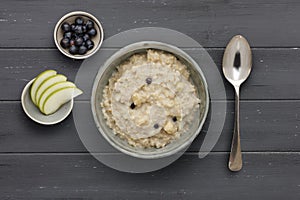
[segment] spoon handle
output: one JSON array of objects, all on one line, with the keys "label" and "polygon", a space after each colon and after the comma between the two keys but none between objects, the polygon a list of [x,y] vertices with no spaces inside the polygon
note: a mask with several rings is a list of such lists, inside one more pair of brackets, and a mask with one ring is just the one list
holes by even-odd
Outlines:
[{"label": "spoon handle", "polygon": [[235,118],[234,131],[232,141],[231,151],[230,153],[229,162],[228,166],[231,171],[239,171],[242,167],[242,158],[241,149],[240,138],[239,119],[239,86],[235,86]]}]

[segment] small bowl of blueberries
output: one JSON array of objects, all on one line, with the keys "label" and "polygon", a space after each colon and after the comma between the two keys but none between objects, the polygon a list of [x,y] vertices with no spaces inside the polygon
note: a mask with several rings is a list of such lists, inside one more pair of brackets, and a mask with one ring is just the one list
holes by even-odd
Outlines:
[{"label": "small bowl of blueberries", "polygon": [[54,30],[54,40],[57,47],[63,54],[71,58],[76,59],[83,59],[87,58],[91,56],[98,51],[103,41],[104,36],[103,29],[101,23],[97,19],[97,18],[90,14],[82,11],[74,11],[63,16],[57,23]]}]

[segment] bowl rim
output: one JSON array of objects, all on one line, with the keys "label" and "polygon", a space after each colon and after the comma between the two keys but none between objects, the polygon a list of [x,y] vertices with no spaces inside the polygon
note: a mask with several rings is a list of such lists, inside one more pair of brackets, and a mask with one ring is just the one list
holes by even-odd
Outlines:
[{"label": "bowl rim", "polygon": [[[54,38],[54,41],[56,46],[59,50],[62,53],[66,56],[73,59],[85,59],[95,54],[100,48],[103,42],[104,38],[104,33],[102,25],[98,19],[93,15],[89,13],[82,11],[74,11],[70,12],[61,17],[57,23],[56,23],[53,34]],[[94,50],[87,54],[83,55],[79,55],[75,56],[65,52],[60,45],[57,38],[57,33],[60,27],[60,26],[64,20],[75,15],[80,15],[85,16],[91,19],[96,23],[99,28],[100,32],[100,38],[99,42],[97,46]]]},{"label": "bowl rim", "polygon": [[[31,111],[26,107],[25,102],[25,96],[26,94],[29,95],[29,89],[34,81],[36,79],[34,78],[26,84],[22,92],[21,97],[21,103],[23,110],[28,117],[32,120],[40,124],[47,125],[51,125],[56,124],[62,121],[68,117],[71,112],[73,108],[74,100],[72,99],[71,98],[70,105],[64,115],[60,118],[53,121],[48,122],[42,121],[32,116],[31,113],[33,111]],[[34,103],[32,102],[28,102],[32,104]],[[42,116],[42,113],[41,114]]]},{"label": "bowl rim", "polygon": [[[190,145],[193,141],[199,134],[202,128],[204,123],[206,120],[209,109],[210,100],[209,96],[208,85],[203,72],[198,64],[192,57],[182,50],[176,46],[161,42],[155,41],[139,41],[141,42],[136,42],[128,45],[120,49],[107,59],[103,65],[101,65],[94,80],[92,89],[91,102],[91,107],[93,118],[97,128],[101,135],[105,138],[108,143],[121,152],[133,157],[145,159],[156,159],[170,156],[182,150]],[[134,51],[142,49],[157,49],[169,52],[175,55],[175,53],[165,49],[163,47],[172,49],[177,52],[181,53],[180,57],[182,57],[190,62],[195,68],[197,72],[201,76],[206,96],[206,103],[202,120],[200,122],[198,127],[192,135],[187,140],[170,151],[160,153],[150,154],[145,154],[138,152],[129,151],[123,148],[113,141],[107,134],[101,126],[97,116],[96,109],[96,91],[98,87],[98,84],[103,75],[106,70],[114,61],[122,56]]]}]

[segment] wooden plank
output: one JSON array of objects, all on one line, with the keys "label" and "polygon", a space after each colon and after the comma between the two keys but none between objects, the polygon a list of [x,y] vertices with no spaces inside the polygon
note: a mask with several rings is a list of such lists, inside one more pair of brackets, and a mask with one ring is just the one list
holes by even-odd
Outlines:
[{"label": "wooden plank", "polygon": [[[251,101],[241,101],[241,141],[243,151],[300,151],[300,123],[299,118],[300,114],[299,101],[273,101],[269,102]],[[40,125],[30,120],[23,111],[19,102],[0,102],[0,119],[1,123],[0,136],[0,152],[86,152],[77,134],[72,115],[60,124],[49,126]],[[229,102],[227,111],[225,124],[220,138],[213,151],[229,151],[233,127],[233,119],[234,113],[233,102]],[[210,119],[209,117],[204,126],[203,131],[196,139],[191,146],[188,151],[193,152],[198,152],[203,141]],[[82,102],[80,104],[90,110],[90,104]]]},{"label": "wooden plank", "polygon": [[[1,199],[58,199],[62,198],[75,199],[99,199],[144,199],[246,199],[272,199],[276,200],[282,199],[297,200],[300,196],[300,184],[299,180],[300,168],[300,154],[273,154],[265,153],[259,154],[253,153],[244,155],[244,165],[242,170],[238,173],[230,173],[226,166],[228,154],[221,154],[213,154],[204,159],[200,159],[195,155],[185,155],[171,165],[158,171],[144,174],[131,174],[118,172],[105,166],[87,154],[75,154],[16,155],[0,155],[0,195]],[[115,155],[117,160],[119,155]]]},{"label": "wooden plank", "polygon": [[[243,151],[299,151],[300,149],[298,148],[300,140],[299,136],[300,130],[299,131],[300,124],[299,117],[300,112],[299,101],[240,101],[240,121],[241,143]],[[229,151],[230,149],[233,130],[234,114],[234,102],[229,101],[227,105],[226,119],[222,133],[213,151]],[[189,151],[199,151],[199,147],[201,146],[205,134],[200,134],[196,140],[192,144]],[[206,130],[207,122],[202,130]]]},{"label": "wooden plank", "polygon": [[38,124],[34,122],[24,113],[20,102],[8,103],[10,102],[0,102],[0,119],[1,123],[0,136],[0,144],[1,152],[84,152],[86,151],[77,135],[76,129],[74,125],[72,115],[68,117],[62,122],[56,125],[47,126]]},{"label": "wooden plank", "polygon": [[19,50],[0,50],[0,57],[1,61],[0,66],[0,78],[1,100],[20,100],[21,96],[22,90],[28,82],[41,72],[47,69],[54,69],[63,74],[67,75],[68,79],[74,81],[76,73],[82,61],[77,61],[69,59],[64,56],[57,50],[31,50],[21,49]]},{"label": "wooden plank", "polygon": [[239,34],[245,35],[249,40],[252,46],[259,47],[273,46],[282,47],[299,46],[300,42],[298,38],[299,32],[298,20],[300,16],[299,8],[300,2],[293,0],[279,0],[275,1],[269,0],[262,2],[258,0],[250,1],[230,0],[232,1],[219,1],[195,0],[187,2],[180,0],[171,1],[161,0],[154,1],[150,0],[140,1],[135,0],[125,1],[120,0],[102,1],[94,1],[90,0],[86,1],[74,0],[61,1],[57,0],[48,0],[37,2],[32,2],[24,0],[18,1],[4,0],[1,5],[0,12],[0,24],[3,27],[0,32],[1,36],[0,47],[54,47],[53,36],[53,30],[56,23],[66,12],[77,10],[85,10],[95,15],[103,24],[106,37],[109,37],[122,31],[130,29],[149,26],[164,27],[177,30],[190,36],[201,43],[204,47],[224,47],[232,36]]},{"label": "wooden plank", "polygon": [[[299,58],[300,49],[253,49],[253,69],[249,78],[242,87],[241,95],[241,99],[263,99],[267,100],[274,99],[300,99],[300,80],[297,75],[300,74],[299,62],[300,64],[300,56]],[[40,50],[0,50],[0,92],[0,100],[20,100],[20,96],[23,88],[27,82],[33,78],[39,73],[47,69],[56,69],[60,73],[66,74],[70,80],[75,80],[76,73],[82,61],[68,59],[56,50]],[[224,49],[207,49],[221,72],[221,64]],[[225,80],[224,81],[228,99],[234,99],[233,87]],[[89,99],[90,91],[85,91],[85,99]],[[102,49],[103,53],[107,53],[110,49]],[[88,80],[94,77],[87,77]]]}]

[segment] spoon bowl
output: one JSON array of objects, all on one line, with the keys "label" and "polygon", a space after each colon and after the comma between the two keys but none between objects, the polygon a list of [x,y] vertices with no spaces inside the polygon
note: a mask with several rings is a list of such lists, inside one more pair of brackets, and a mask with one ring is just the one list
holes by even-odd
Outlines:
[{"label": "spoon bowl", "polygon": [[252,59],[251,50],[249,44],[246,39],[242,36],[240,35],[236,35],[238,36],[234,36],[228,44],[225,51],[223,59],[223,71],[224,75],[229,82],[233,85],[235,86],[239,86],[247,79],[250,74],[252,66]]}]

